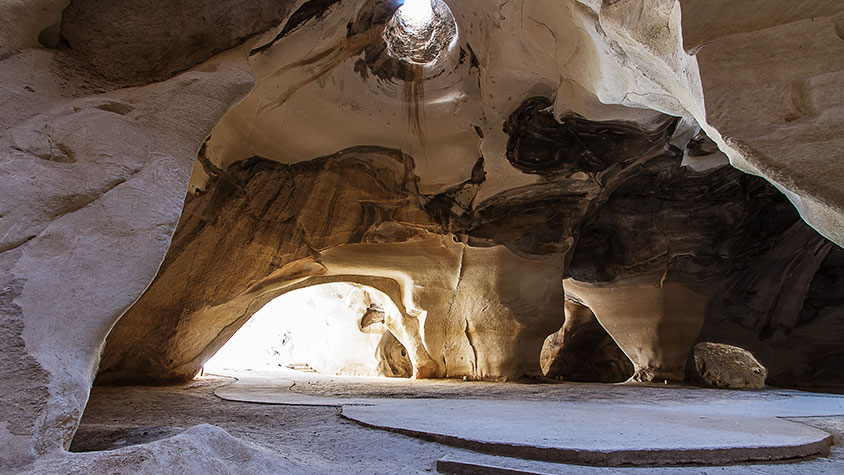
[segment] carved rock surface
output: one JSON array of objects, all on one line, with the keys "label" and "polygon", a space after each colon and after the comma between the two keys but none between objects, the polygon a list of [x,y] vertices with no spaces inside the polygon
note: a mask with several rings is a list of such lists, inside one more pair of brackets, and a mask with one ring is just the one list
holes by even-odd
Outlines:
[{"label": "carved rock surface", "polygon": [[215,1],[188,0],[172,4],[163,4],[154,0],[144,0],[129,2],[114,2],[107,0],[73,0],[61,15],[61,39],[56,45],[67,51],[75,60],[116,86],[131,86],[161,81],[201,63],[215,55],[242,44],[251,37],[270,29],[287,16],[294,4],[292,0]]},{"label": "carved rock surface", "polygon": [[[387,238],[405,240],[426,229],[403,226],[402,220],[420,221],[412,216],[423,215],[413,194],[408,158],[403,154],[381,149],[349,150],[325,159],[289,166],[257,158],[232,165],[227,172],[211,170],[216,175],[208,191],[189,195],[175,239],[159,275],[144,296],[112,331],[100,365],[100,379],[159,380],[191,378],[210,355],[214,354],[249,317],[270,300],[310,278],[326,274],[324,267],[314,260],[317,251],[342,244]],[[372,285],[392,296],[392,288]],[[356,282],[353,278],[338,277],[333,280]]]},{"label": "carved rock surface", "polygon": [[[3,382],[7,390],[0,395],[5,405],[16,409],[5,414],[7,424],[0,434],[4,448],[0,463],[12,463],[67,446],[84,407],[102,342],[116,320],[147,286],[156,273],[178,218],[196,149],[218,118],[249,89],[252,79],[236,56],[216,62],[216,72],[192,72],[146,88],[69,101],[56,97],[53,106],[16,123],[0,135],[0,181],[5,192],[0,200],[3,239],[0,245],[4,323]],[[27,64],[20,56],[13,58],[20,68]],[[37,68],[38,54],[29,65]],[[21,75],[32,74],[32,70],[21,69]]]},{"label": "carved rock surface", "polygon": [[672,282],[660,282],[658,274],[615,281],[611,286],[587,284],[568,279],[565,284],[566,292],[590,307],[598,320],[633,363],[634,373],[630,379],[635,382],[668,381],[683,381],[686,362],[703,324],[708,297],[680,283]]},{"label": "carved rock surface", "polygon": [[[194,69],[140,88],[112,90],[92,71],[67,52],[32,49],[59,33],[59,14],[65,2],[4,2],[0,34],[0,189],[0,309],[4,330],[0,362],[2,386],[0,400],[7,409],[0,424],[0,471],[19,466],[46,454],[58,455],[68,446],[85,405],[104,340],[114,323],[148,286],[164,257],[183,206],[186,187],[198,148],[225,112],[246,94],[255,81],[241,51],[234,50],[197,65],[210,54],[182,64],[182,69]],[[4,34],[23,35],[10,41]],[[18,32],[7,29],[11,21]]]},{"label": "carved rock surface", "polygon": [[[190,182],[195,194],[207,193],[221,200],[263,170],[291,168],[281,182],[297,182],[297,193],[341,195],[348,184],[335,178],[309,178],[306,192],[297,176],[314,163],[341,158],[350,150],[364,155],[397,153],[404,170],[389,172],[402,178],[381,183],[384,190],[401,190],[396,202],[379,206],[352,225],[362,196],[344,196],[342,208],[303,215],[293,231],[291,222],[274,224],[264,232],[270,265],[248,270],[244,260],[229,263],[238,271],[210,271],[205,279],[243,279],[238,285],[211,284],[205,296],[178,296],[172,283],[198,273],[194,263],[165,264],[160,285],[168,297],[155,296],[157,284],[137,306],[138,317],[129,317],[112,332],[114,341],[136,340],[139,350],[120,357],[107,346],[100,378],[185,378],[269,297],[294,286],[341,278],[325,258],[335,246],[359,244],[378,253],[376,244],[400,243],[452,233],[471,248],[503,246],[522,259],[547,260],[581,283],[605,285],[609,292],[629,281],[647,277],[653,285],[667,281],[707,300],[694,311],[700,321],[727,275],[736,275],[774,258],[771,248],[798,218],[784,198],[765,182],[723,166],[716,144],[735,161],[735,154],[703,119],[702,94],[694,58],[682,51],[677,28],[656,41],[645,34],[659,24],[677,25],[682,10],[671,2],[617,2],[598,7],[590,3],[586,15],[560,16],[561,24],[536,22],[537,31],[553,31],[552,38],[526,36],[531,48],[569,58],[568,78],[560,84],[554,66],[537,72],[531,57],[503,54],[511,50],[499,41],[511,33],[506,16],[489,21],[490,31],[473,24],[461,30],[454,50],[430,68],[409,65],[389,56],[381,36],[393,10],[381,2],[346,3],[313,1],[301,3],[288,20],[251,51],[250,63],[260,78],[253,92],[217,125]],[[452,359],[420,337],[430,312],[411,300],[404,303],[404,317],[391,330],[408,349],[417,371],[427,374],[478,374],[478,368],[450,372],[478,348],[465,341]],[[216,233],[202,230],[217,211],[207,211],[196,224],[177,233],[177,240],[210,255]],[[384,276],[400,270],[391,264],[385,269],[354,270],[407,300],[413,279]],[[630,65],[598,60],[599,52],[621,47],[649,78],[624,82]],[[229,234],[228,254],[239,255],[245,236],[256,231],[232,211],[225,229],[241,228]],[[518,94],[480,96],[480,87],[492,91],[514,84],[501,69],[531,72],[532,87],[520,86]],[[683,352],[690,352],[699,326],[693,325],[672,353],[671,374],[677,376]],[[278,190],[260,196],[258,181],[246,199],[258,196],[268,211],[289,195]],[[577,49],[578,35],[593,28],[600,31],[593,50]],[[152,315],[157,338],[141,338],[140,315]],[[451,6],[459,27],[470,16],[472,1]],[[625,20],[638,4],[652,6],[649,15]],[[456,272],[455,253],[441,253],[450,276]],[[563,32],[565,21],[586,27]],[[332,133],[314,135],[314,122]],[[225,262],[209,262],[207,268],[227,269]],[[202,321],[216,321],[210,330],[199,330]],[[458,334],[460,325],[454,323],[443,333]],[[266,157],[261,169],[253,169],[257,156]],[[663,354],[657,342],[646,353]],[[701,136],[700,127],[713,136],[714,143]],[[239,290],[254,280],[268,283]],[[152,311],[146,302],[166,302]],[[335,200],[320,197],[312,203],[331,203]],[[315,182],[331,183],[324,192]],[[201,233],[205,243],[191,242]],[[338,161],[337,171],[351,163]],[[411,266],[421,256],[405,260]],[[357,225],[357,234],[344,231]]]},{"label": "carved rock surface", "polygon": [[767,374],[766,368],[748,351],[738,347],[717,343],[704,342],[695,345],[694,352],[695,367],[698,374],[704,382],[712,387],[730,389],[760,389],[764,387]]},{"label": "carved rock surface", "polygon": [[39,460],[32,466],[18,473],[31,474],[56,473],[108,473],[118,467],[122,471],[155,475],[167,475],[176,472],[183,473],[277,473],[306,472],[306,468],[277,453],[233,437],[221,428],[203,423],[187,429],[171,437],[144,444],[123,447],[107,451],[69,454],[63,457],[46,457]]},{"label": "carved rock surface", "polygon": [[407,354],[407,351],[391,332],[385,332],[382,337],[377,349],[376,357],[378,361],[378,375],[390,377],[401,377],[408,378],[413,376],[413,366]]},{"label": "carved rock surface", "polygon": [[[682,22],[696,38],[705,29],[706,40],[694,52],[700,66],[701,83],[706,100],[706,120],[737,153],[730,155],[731,162],[740,169],[763,176],[772,182],[788,196],[806,221],[832,241],[844,246],[844,169],[840,165],[844,143],[844,137],[835,131],[844,126],[844,94],[841,87],[844,76],[844,7],[840,2],[825,0],[797,5],[782,0],[765,3],[765,7],[755,14],[743,16],[742,12],[760,5],[757,1],[723,4],[723,16],[731,18],[727,23],[711,28],[710,14],[696,16],[699,7],[692,9],[688,18]],[[703,2],[685,1],[680,4],[699,4]],[[700,40],[691,38],[692,45]]]},{"label": "carved rock surface", "polygon": [[[413,177],[411,158],[396,151],[364,146],[305,163],[286,165],[258,158],[232,164],[226,172],[205,164],[214,175],[207,191],[190,195],[171,248],[156,281],[112,331],[100,362],[100,381],[157,381],[190,379],[250,316],[273,298],[297,287],[332,281],[359,282],[387,293],[399,306],[402,318],[384,323],[408,351],[417,375],[498,379],[540,374],[539,355],[543,339],[563,322],[561,268],[552,261],[521,258],[502,246],[477,248],[457,241],[456,237],[434,233],[443,229],[424,211]],[[531,269],[524,281],[496,277]]]}]

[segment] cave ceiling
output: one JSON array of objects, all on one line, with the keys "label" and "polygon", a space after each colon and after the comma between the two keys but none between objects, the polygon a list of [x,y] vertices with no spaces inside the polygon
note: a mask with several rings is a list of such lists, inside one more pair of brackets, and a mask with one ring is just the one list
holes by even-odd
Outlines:
[{"label": "cave ceiling", "polygon": [[[504,2],[493,10],[486,2],[435,3],[418,30],[393,1],[346,2],[315,0],[297,3],[285,21],[252,42],[247,58],[256,80],[254,88],[220,120],[198,152],[180,225],[156,281],[114,329],[100,366],[101,381],[187,378],[262,304],[286,289],[322,280],[380,281],[402,304],[404,319],[391,328],[410,351],[417,374],[479,378],[506,378],[535,373],[536,335],[510,341],[528,355],[483,363],[474,334],[489,321],[463,316],[473,304],[455,305],[466,283],[466,257],[479,251],[491,277],[520,258],[568,280],[565,297],[581,304],[595,292],[577,285],[642,288],[655,315],[671,313],[677,294],[703,303],[688,312],[687,333],[697,335],[706,318],[735,323],[764,339],[793,328],[825,313],[802,305],[833,245],[806,225],[780,186],[730,167],[735,152],[703,118],[703,90],[694,57],[679,49],[678,3],[652,3],[632,24],[624,2]],[[561,302],[529,303],[545,320],[535,328],[558,328],[563,320]],[[653,356],[654,362],[636,363],[641,378],[654,378],[663,357]],[[787,284],[752,278],[773,267],[788,275]],[[507,306],[503,319],[525,325],[526,309]],[[668,24],[656,38],[643,38],[637,27]],[[380,256],[363,264],[348,264],[353,254]],[[517,292],[499,284],[470,292]],[[535,286],[538,295],[560,289],[553,282]],[[420,270],[435,261],[438,278]],[[682,367],[684,354],[680,347],[672,365]],[[463,350],[431,350],[442,342]],[[604,327],[615,316],[596,312]],[[778,297],[785,287],[795,289],[790,299]],[[825,268],[838,272],[833,259]]]}]

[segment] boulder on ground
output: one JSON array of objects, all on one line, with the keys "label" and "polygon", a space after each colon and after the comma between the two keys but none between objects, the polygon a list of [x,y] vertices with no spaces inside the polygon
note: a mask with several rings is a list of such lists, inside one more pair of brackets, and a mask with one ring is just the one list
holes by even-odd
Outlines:
[{"label": "boulder on ground", "polygon": [[702,383],[713,387],[735,389],[759,389],[764,387],[767,374],[767,369],[748,351],[739,347],[718,343],[703,342],[697,344],[694,348],[694,355],[695,367]]}]

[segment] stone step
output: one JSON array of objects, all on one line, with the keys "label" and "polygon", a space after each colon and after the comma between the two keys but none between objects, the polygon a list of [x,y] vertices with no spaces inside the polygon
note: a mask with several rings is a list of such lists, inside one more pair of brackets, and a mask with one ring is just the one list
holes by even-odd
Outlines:
[{"label": "stone step", "polygon": [[302,372],[309,373],[317,373],[309,364],[305,363],[292,363],[285,365],[286,368]]},{"label": "stone step", "polygon": [[527,469],[514,468],[482,463],[446,458],[437,460],[437,472],[448,475],[554,475],[550,472],[543,472]]}]

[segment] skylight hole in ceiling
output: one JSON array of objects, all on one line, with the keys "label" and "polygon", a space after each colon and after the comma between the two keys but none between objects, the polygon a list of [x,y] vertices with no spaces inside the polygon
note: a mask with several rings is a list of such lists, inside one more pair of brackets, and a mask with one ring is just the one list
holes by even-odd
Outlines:
[{"label": "skylight hole in ceiling", "polygon": [[428,65],[433,63],[452,47],[456,40],[457,34],[457,28],[455,20],[448,6],[441,0],[407,0],[398,9],[387,25],[384,36],[390,55],[397,59],[413,64]]}]

